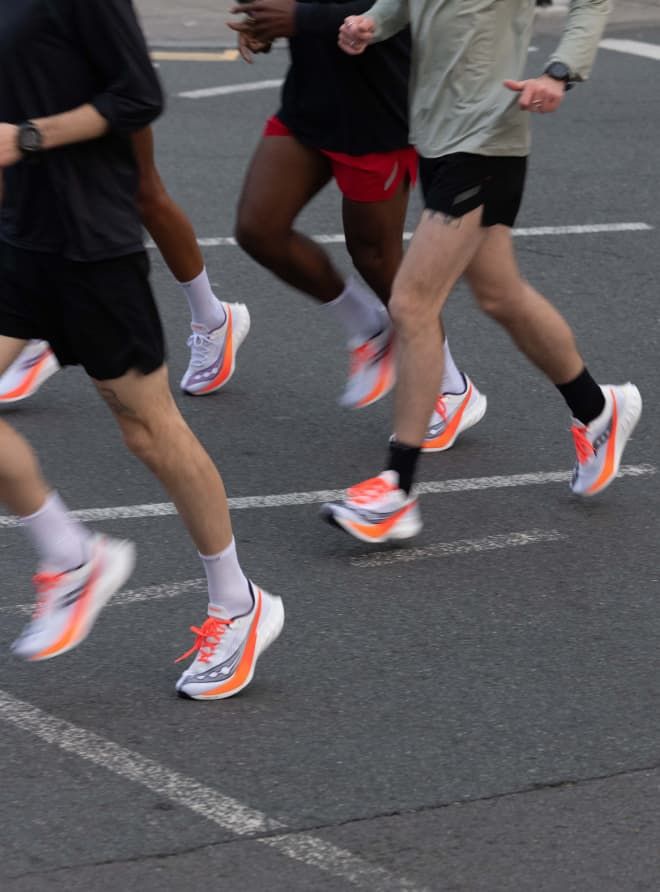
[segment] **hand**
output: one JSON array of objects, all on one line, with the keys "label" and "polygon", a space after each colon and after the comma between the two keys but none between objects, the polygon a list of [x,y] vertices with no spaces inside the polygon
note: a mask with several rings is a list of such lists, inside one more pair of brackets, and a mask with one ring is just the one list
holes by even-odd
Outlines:
[{"label": "hand", "polygon": [[6,123],[0,123],[0,168],[11,166],[20,161],[22,157],[18,144],[18,136],[19,128],[14,125]]},{"label": "hand", "polygon": [[563,82],[544,74],[537,78],[520,81],[506,80],[503,85],[514,92],[520,92],[519,107],[523,110],[539,113],[548,113],[556,111],[564,98],[565,86]]},{"label": "hand", "polygon": [[375,35],[375,23],[373,19],[364,15],[347,17],[340,28],[338,43],[340,48],[349,55],[357,55],[362,53],[372,41]]},{"label": "hand", "polygon": [[248,17],[240,22],[227,22],[229,28],[247,34],[261,42],[268,43],[279,37],[292,37],[295,32],[295,0],[253,0],[253,2],[243,3],[230,9],[231,14],[244,14]]},{"label": "hand", "polygon": [[259,41],[246,32],[239,32],[238,37],[238,50],[241,57],[244,61],[250,64],[253,62],[253,54],[258,53],[268,53],[271,48],[271,43]]}]

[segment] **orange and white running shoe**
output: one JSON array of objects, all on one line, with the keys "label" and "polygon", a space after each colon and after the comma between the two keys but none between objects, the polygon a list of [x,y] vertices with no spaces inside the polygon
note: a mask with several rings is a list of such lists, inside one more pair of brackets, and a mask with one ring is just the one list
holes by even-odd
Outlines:
[{"label": "orange and white running shoe", "polygon": [[575,420],[571,429],[577,454],[577,459],[571,483],[571,491],[582,496],[593,496],[605,489],[617,475],[624,449],[639,420],[642,410],[642,400],[638,388],[629,382],[623,385],[605,385],[601,387],[605,400],[605,406],[601,414],[587,426]]},{"label": "orange and white running shoe", "polygon": [[467,375],[463,375],[466,385],[466,390],[461,394],[439,394],[436,400],[436,404],[421,449],[425,453],[445,451],[453,445],[460,434],[478,423],[483,417],[487,408],[487,397],[480,393]]},{"label": "orange and white running shoe", "polygon": [[199,323],[191,323],[192,333],[187,342],[191,350],[191,359],[180,383],[181,390],[193,396],[207,395],[220,389],[230,380],[234,372],[237,352],[250,330],[250,315],[246,304],[222,302],[227,317],[225,321],[218,329],[211,330]]},{"label": "orange and white running shoe", "polygon": [[250,588],[254,601],[252,609],[246,614],[230,619],[219,619],[209,615],[201,627],[192,626],[191,630],[196,636],[193,647],[179,658],[177,663],[196,652],[195,659],[178,680],[176,688],[181,696],[198,700],[213,700],[231,697],[247,686],[252,680],[258,658],[280,635],[284,622],[284,610],[281,598],[272,595],[250,583]]},{"label": "orange and white running shoe", "polygon": [[60,366],[52,350],[47,342],[42,340],[31,340],[24,348],[16,359],[0,378],[0,404],[12,404],[28,398],[34,394],[45,381],[59,370]]},{"label": "orange and white running shoe", "polygon": [[344,392],[340,399],[340,405],[347,408],[358,409],[364,408],[374,403],[386,395],[395,384],[396,374],[393,327],[388,319],[386,327],[366,341],[354,347],[350,353],[350,363],[348,379]]},{"label": "orange and white running shoe", "polygon": [[33,618],[11,647],[15,654],[29,661],[40,661],[58,656],[72,649],[82,642],[90,632],[99,613],[113,594],[117,592],[130,576],[135,562],[135,547],[131,542],[112,539],[102,535],[92,537],[90,559],[79,568],[63,573],[40,572],[35,577],[38,599]]},{"label": "orange and white running shoe", "polygon": [[348,489],[345,500],[327,503],[321,507],[321,514],[330,523],[341,528],[354,537],[365,542],[380,543],[411,538],[418,534],[423,527],[417,498],[407,494],[398,487],[398,474],[391,470],[386,470],[376,477],[368,479]]}]

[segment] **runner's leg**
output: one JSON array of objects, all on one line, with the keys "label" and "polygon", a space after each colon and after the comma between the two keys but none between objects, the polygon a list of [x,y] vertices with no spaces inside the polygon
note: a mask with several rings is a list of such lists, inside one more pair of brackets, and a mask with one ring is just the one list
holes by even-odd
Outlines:
[{"label": "runner's leg", "polygon": [[328,254],[320,245],[293,228],[294,222],[300,212],[331,179],[331,165],[321,153],[302,145],[292,136],[265,136],[258,145],[247,172],[238,206],[236,228],[236,238],[241,247],[258,262],[288,284],[322,302],[333,301],[344,289],[344,277],[337,271]]}]

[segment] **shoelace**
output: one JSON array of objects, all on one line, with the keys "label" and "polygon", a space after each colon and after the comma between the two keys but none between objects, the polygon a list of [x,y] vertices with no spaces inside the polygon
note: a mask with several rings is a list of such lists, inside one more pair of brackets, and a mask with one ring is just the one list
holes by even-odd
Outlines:
[{"label": "shoelace", "polygon": [[571,433],[573,437],[578,463],[583,464],[595,455],[595,451],[593,445],[589,440],[586,433],[586,427],[579,425],[573,425],[571,428]]},{"label": "shoelace", "polygon": [[349,488],[347,494],[349,499],[357,504],[364,504],[377,499],[396,489],[391,484],[380,477],[375,477],[364,481]]},{"label": "shoelace", "polygon": [[448,416],[444,396],[441,394],[439,394],[436,399],[435,406],[435,410],[446,424]]},{"label": "shoelace", "polygon": [[197,636],[193,645],[190,649],[175,660],[176,663],[181,662],[197,651],[200,651],[199,661],[206,664],[211,658],[227,628],[231,624],[231,620],[220,619],[213,617],[208,617],[200,628],[191,625],[190,630]]},{"label": "shoelace", "polygon": [[33,613],[33,618],[36,619],[42,616],[47,604],[50,591],[57,586],[63,574],[59,574],[44,572],[35,574],[33,578],[33,582],[37,591],[37,601]]},{"label": "shoelace", "polygon": [[191,360],[191,365],[195,367],[201,367],[208,362],[210,349],[213,342],[209,336],[201,332],[195,332],[188,337],[187,346],[191,348],[192,353]]},{"label": "shoelace", "polygon": [[354,375],[376,355],[376,351],[371,341],[367,341],[351,351],[349,374]]}]

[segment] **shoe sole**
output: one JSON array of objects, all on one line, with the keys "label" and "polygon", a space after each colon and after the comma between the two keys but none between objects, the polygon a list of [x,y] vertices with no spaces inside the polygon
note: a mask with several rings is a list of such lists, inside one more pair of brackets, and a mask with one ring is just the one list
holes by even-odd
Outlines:
[{"label": "shoe sole", "polygon": [[61,368],[53,352],[48,350],[48,354],[44,356],[31,371],[28,376],[30,380],[26,385],[25,381],[20,387],[16,388],[6,395],[0,395],[0,405],[12,405],[22,401],[34,395],[39,388],[53,375]]},{"label": "shoe sole", "polygon": [[[238,350],[249,333],[251,325],[251,319],[248,308],[245,304],[233,303],[235,304],[222,304],[231,309],[232,319],[232,340],[231,363],[228,373],[216,384],[210,387],[208,385],[198,390],[193,390],[182,387],[182,391],[187,395],[201,397],[219,391],[230,381],[234,374],[236,366],[236,357]],[[240,307],[246,312],[240,313],[236,312],[236,307]]]},{"label": "shoe sole", "polygon": [[615,479],[619,470],[622,456],[629,439],[632,435],[641,416],[643,403],[639,389],[632,384],[626,396],[626,410],[623,416],[619,416],[618,423],[617,437],[615,442],[614,459],[612,471],[597,488],[589,488],[582,492],[572,490],[574,494],[584,498],[590,498],[604,491]]},{"label": "shoe sole", "polygon": [[333,506],[328,504],[321,507],[321,516],[332,526],[336,527],[362,542],[373,544],[382,544],[393,541],[401,541],[412,538],[419,534],[424,525],[418,510],[413,512],[381,536],[371,536],[362,532],[352,521],[335,513]]},{"label": "shoe sole", "polygon": [[421,453],[428,454],[446,451],[452,447],[460,435],[480,422],[483,418],[487,410],[487,397],[481,393],[479,398],[471,408],[471,409],[465,412],[461,421],[453,435],[449,441],[441,446],[426,445],[422,444]]},{"label": "shoe sole", "polygon": [[123,586],[130,576],[135,566],[136,550],[132,542],[125,540],[113,542],[106,546],[106,553],[104,557],[104,562],[110,562],[111,570],[107,572],[103,583],[94,593],[87,613],[77,634],[64,646],[58,650],[49,652],[44,656],[37,655],[25,657],[32,662],[40,662],[60,656],[81,644],[89,635],[99,614],[113,595]]},{"label": "shoe sole", "polygon": [[[234,696],[247,687],[252,681],[259,657],[275,642],[281,633],[284,624],[285,614],[282,598],[268,594],[269,610],[257,627],[257,637],[254,657],[247,676],[243,683],[230,691],[214,695],[209,695],[202,692],[192,694],[177,688],[178,695],[184,699],[212,701],[216,700],[227,699]],[[263,601],[265,601],[264,593],[261,589]]]}]

